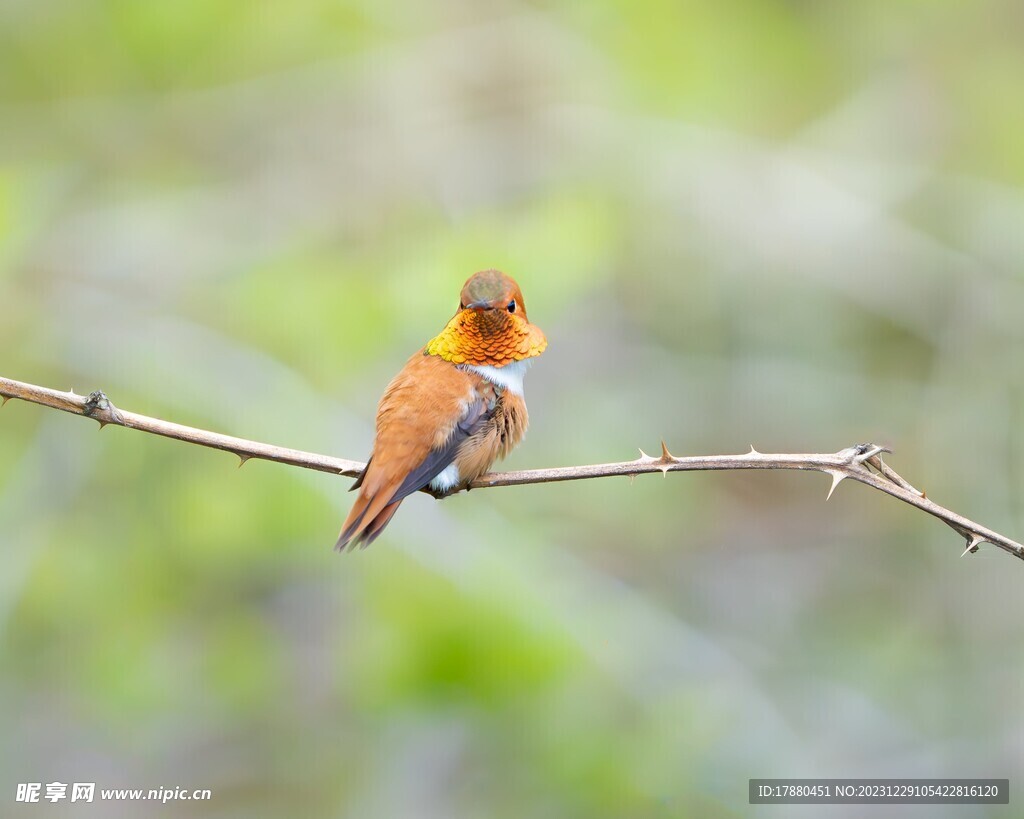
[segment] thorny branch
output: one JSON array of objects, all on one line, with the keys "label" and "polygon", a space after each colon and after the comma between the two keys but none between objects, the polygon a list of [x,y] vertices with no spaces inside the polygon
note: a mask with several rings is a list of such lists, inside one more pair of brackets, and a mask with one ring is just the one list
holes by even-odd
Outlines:
[{"label": "thorny branch", "polygon": [[[485,474],[472,483],[470,488],[480,488],[552,482],[614,476],[629,476],[657,472],[757,469],[785,469],[817,471],[829,475],[832,481],[826,500],[842,481],[849,478],[886,493],[943,521],[966,540],[965,555],[976,551],[981,543],[989,542],[1024,561],[1024,546],[937,504],[912,486],[883,461],[881,454],[890,451],[872,444],[856,445],[832,454],[767,454],[758,452],[753,448],[746,454],[675,457],[663,443],[660,457],[650,456],[642,452],[638,459],[623,462]],[[244,463],[255,458],[356,478],[365,467],[365,463],[265,444],[181,425],[117,409],[100,390],[86,397],[45,388],[0,377],[0,396],[4,404],[12,397],[94,419],[100,426],[117,425],[233,453]]]}]

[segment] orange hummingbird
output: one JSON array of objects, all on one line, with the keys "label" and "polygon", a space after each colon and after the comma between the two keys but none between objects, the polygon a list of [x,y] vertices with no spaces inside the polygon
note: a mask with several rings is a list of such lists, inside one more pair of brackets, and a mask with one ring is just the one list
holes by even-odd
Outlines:
[{"label": "orange hummingbird", "polygon": [[375,442],[365,470],[352,486],[360,492],[341,530],[336,548],[367,546],[380,535],[405,497],[426,487],[442,494],[465,486],[487,471],[496,458],[506,456],[524,437],[529,419],[523,395],[524,374],[532,358],[541,355],[548,343],[542,330],[529,323],[521,290],[512,278],[496,270],[484,270],[469,277],[462,289],[458,311],[439,334],[411,357],[387,387],[377,409]]}]

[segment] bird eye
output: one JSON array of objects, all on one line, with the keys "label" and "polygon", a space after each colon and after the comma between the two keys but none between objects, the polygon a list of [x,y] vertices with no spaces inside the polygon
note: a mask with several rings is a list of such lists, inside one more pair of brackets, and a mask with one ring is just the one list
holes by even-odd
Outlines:
[{"label": "bird eye", "polygon": [[464,303],[460,301],[459,308],[460,310],[464,310],[465,308],[465,307]]},{"label": "bird eye", "polygon": [[516,304],[515,299],[508,304],[507,309],[510,313],[514,313],[516,309]]}]

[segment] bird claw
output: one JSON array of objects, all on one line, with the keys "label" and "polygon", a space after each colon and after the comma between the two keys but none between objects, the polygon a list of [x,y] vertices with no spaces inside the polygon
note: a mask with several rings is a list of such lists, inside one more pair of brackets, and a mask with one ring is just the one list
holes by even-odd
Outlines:
[{"label": "bird claw", "polygon": [[462,484],[446,489],[439,490],[432,487],[429,484],[420,490],[438,500],[440,500],[463,491],[470,491],[471,486]]}]

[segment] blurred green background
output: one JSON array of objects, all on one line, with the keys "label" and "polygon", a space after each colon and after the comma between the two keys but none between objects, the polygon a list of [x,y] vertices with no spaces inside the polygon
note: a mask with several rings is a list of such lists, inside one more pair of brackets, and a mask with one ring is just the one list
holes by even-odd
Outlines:
[{"label": "blurred green background", "polygon": [[[515,275],[551,345],[527,378],[532,431],[506,464],[516,469],[628,459],[666,440],[674,453],[834,451],[867,439],[893,446],[892,464],[936,500],[1019,540],[1024,534],[1024,371],[1019,364],[1024,324],[1024,7],[1015,0],[883,2],[528,2],[5,0],[0,5],[0,375],[82,393],[102,387],[121,408],[292,447],[364,459],[378,397],[395,371],[452,316],[464,278],[492,265]],[[350,501],[349,480],[226,455],[12,402],[0,415],[0,814],[77,816],[790,817],[797,809],[747,806],[748,777],[1019,776],[1024,758],[1024,565],[990,546],[960,561],[961,541],[937,521],[859,485],[844,484],[826,506],[826,477],[791,473],[686,474],[486,490],[445,500],[413,496],[373,548],[350,556],[330,551]],[[211,803],[14,805],[16,783],[57,781],[116,787],[211,788]],[[967,808],[889,808],[902,817],[961,816]],[[857,817],[868,811],[855,805],[799,815]],[[1019,816],[1016,804],[969,815]]]}]

